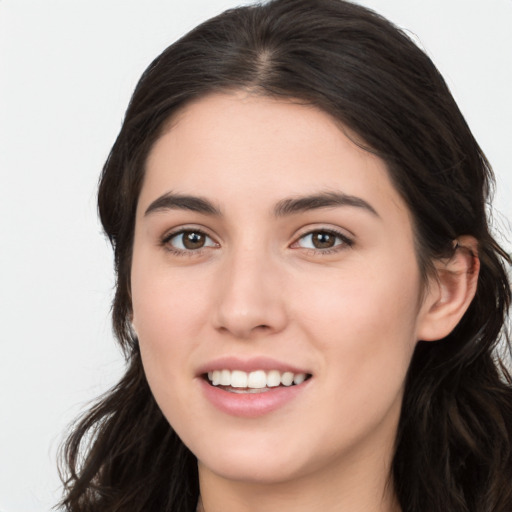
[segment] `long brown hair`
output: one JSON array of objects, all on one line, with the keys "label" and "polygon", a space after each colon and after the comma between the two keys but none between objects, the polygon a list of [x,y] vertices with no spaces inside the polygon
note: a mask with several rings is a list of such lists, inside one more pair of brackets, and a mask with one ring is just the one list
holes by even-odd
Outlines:
[{"label": "long brown hair", "polygon": [[99,210],[103,227],[114,247],[117,284],[113,308],[114,330],[128,360],[124,378],[76,424],[63,449],[65,490],[62,506],[69,511],[193,511],[198,497],[197,461],[173,431],[157,407],[144,376],[137,339],[131,329],[130,270],[136,206],[143,179],[146,157],[166,121],[188,102],[210,93],[228,89],[247,89],[266,96],[297,98],[329,113],[359,137],[363,145],[385,161],[393,181],[413,215],[419,265],[425,277],[431,270],[433,259],[451,255],[455,237],[472,234],[478,241],[481,267],[476,295],[463,319],[449,336],[436,342],[419,342],[409,368],[392,469],[392,479],[402,510],[418,512],[510,512],[512,508],[512,383],[495,350],[500,339],[510,349],[504,327],[512,293],[505,268],[511,260],[490,234],[486,212],[494,176],[442,78],[430,59],[401,31],[374,12],[342,0],[276,0],[269,3],[230,10],[202,24],[165,50],[146,70],[136,88],[119,135],[104,166],[99,189]]}]

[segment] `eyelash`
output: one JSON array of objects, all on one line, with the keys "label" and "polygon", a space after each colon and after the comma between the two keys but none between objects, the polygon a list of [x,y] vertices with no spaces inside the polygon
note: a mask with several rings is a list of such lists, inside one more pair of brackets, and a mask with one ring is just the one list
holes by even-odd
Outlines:
[{"label": "eyelash", "polygon": [[[354,241],[342,232],[332,228],[318,228],[307,231],[300,236],[296,240],[292,245],[293,249],[295,247],[307,250],[311,254],[316,255],[314,254],[326,255],[333,254],[351,247],[354,245]],[[298,246],[299,241],[315,234],[326,234],[332,236],[341,241],[332,247],[323,249],[315,248],[307,248]]]},{"label": "eyelash", "polygon": [[[188,257],[199,256],[206,250],[211,247],[218,245],[210,236],[201,229],[189,228],[182,228],[167,234],[162,239],[160,243],[167,251],[175,255]],[[213,242],[213,244],[204,246],[196,249],[182,249],[174,247],[170,244],[172,240],[188,233],[200,235],[208,239]]]},{"label": "eyelash", "polygon": [[[345,234],[332,228],[318,228],[306,232],[301,235],[289,246],[294,249],[305,249],[309,254],[316,255],[326,255],[333,254],[353,246],[354,241]],[[190,257],[202,255],[205,250],[219,245],[206,233],[200,229],[188,228],[182,229],[166,234],[161,240],[160,245],[174,255]],[[196,249],[182,249],[174,247],[170,244],[172,240],[187,233],[200,235],[213,242]],[[325,234],[333,236],[341,241],[332,247],[323,249],[302,247],[298,245],[300,241],[315,234]]]}]

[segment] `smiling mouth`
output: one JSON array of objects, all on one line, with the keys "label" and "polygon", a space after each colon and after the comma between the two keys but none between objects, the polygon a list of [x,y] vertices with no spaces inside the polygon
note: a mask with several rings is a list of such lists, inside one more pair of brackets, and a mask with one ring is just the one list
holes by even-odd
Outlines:
[{"label": "smiling mouth", "polygon": [[249,372],[238,370],[230,370],[224,369],[209,372],[203,376],[211,385],[233,393],[259,393],[266,392],[279,387],[287,387],[299,385],[310,378],[312,374],[304,373],[281,372],[277,370],[272,370],[268,371],[260,370]]}]

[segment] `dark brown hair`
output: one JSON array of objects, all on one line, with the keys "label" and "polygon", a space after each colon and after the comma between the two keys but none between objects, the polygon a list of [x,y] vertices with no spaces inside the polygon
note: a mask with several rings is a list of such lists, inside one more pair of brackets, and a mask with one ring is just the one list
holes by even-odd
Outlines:
[{"label": "dark brown hair", "polygon": [[130,270],[136,206],[143,179],[146,156],[167,121],[187,103],[218,90],[243,89],[265,96],[295,98],[324,110],[357,135],[364,147],[385,161],[394,184],[410,208],[414,221],[418,259],[424,276],[431,272],[434,259],[452,255],[454,238],[470,234],[478,240],[481,267],[476,295],[463,319],[447,338],[434,342],[419,342],[409,368],[392,469],[392,481],[403,511],[424,512],[510,512],[512,508],[512,383],[495,350],[500,338],[504,347],[511,347],[503,330],[512,294],[504,265],[511,261],[490,234],[486,213],[493,174],[442,78],[430,59],[401,31],[374,12],[342,0],[277,0],[264,4],[230,10],[202,24],[165,50],[146,70],[136,88],[119,135],[104,166],[99,191],[99,211],[104,228],[114,248],[117,284],[113,308],[114,331],[127,357],[127,372],[117,386],[102,398],[74,428],[62,452],[66,462],[64,508],[69,511],[193,511],[198,498],[197,461],[172,430],[155,403],[144,376],[137,339],[130,328]]}]

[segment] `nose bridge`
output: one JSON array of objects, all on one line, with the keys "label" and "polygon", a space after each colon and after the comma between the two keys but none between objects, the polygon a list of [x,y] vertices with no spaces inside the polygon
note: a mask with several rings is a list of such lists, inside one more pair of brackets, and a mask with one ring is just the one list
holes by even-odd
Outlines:
[{"label": "nose bridge", "polygon": [[217,328],[226,331],[239,338],[247,338],[259,331],[274,332],[280,331],[286,323],[286,313],[280,290],[280,274],[278,265],[268,249],[262,244],[246,243],[233,247],[223,262],[223,268],[218,277],[218,293],[215,315],[215,323]]}]

